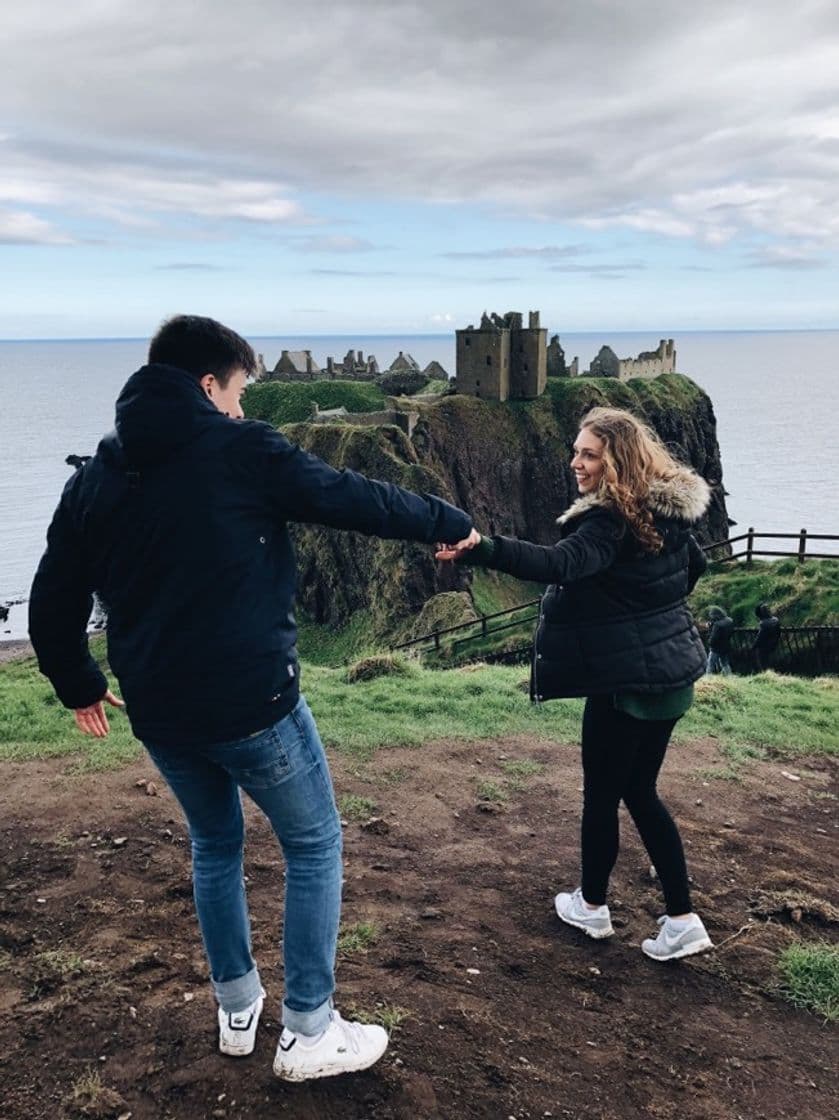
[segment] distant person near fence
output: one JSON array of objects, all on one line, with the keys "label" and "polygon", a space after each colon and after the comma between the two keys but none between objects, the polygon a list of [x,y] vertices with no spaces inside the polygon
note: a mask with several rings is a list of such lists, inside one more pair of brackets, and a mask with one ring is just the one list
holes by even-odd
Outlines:
[{"label": "distant person near fence", "polygon": [[759,629],[752,647],[755,663],[758,671],[762,671],[770,667],[780,642],[781,636],[781,625],[778,618],[773,614],[769,605],[761,602],[755,609],[755,614],[759,621]]},{"label": "distant person near fence", "polygon": [[730,654],[734,623],[732,618],[719,606],[711,606],[708,612],[710,627],[706,673],[731,675]]}]

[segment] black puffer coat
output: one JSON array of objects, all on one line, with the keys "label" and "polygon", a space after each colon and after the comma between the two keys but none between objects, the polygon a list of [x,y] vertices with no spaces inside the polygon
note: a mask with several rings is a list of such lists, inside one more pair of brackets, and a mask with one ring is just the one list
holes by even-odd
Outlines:
[{"label": "black puffer coat", "polygon": [[494,551],[490,566],[520,578],[550,583],[541,603],[531,683],[531,696],[535,700],[625,692],[660,693],[690,684],[702,675],[706,661],[703,646],[684,599],[708,564],[688,527],[704,513],[710,497],[707,483],[692,471],[683,468],[673,480],[657,482],[651,490],[650,503],[656,527],[665,542],[659,555],[644,552],[623,518],[594,494],[578,499],[560,519],[562,539],[552,548],[503,537],[493,537]]},{"label": "black puffer coat", "polygon": [[108,606],[108,660],[120,683],[135,736],[155,746],[182,746],[237,740],[271,725],[292,710],[298,698],[299,676],[293,603],[297,568],[287,522],[308,522],[389,538],[427,542],[462,538],[471,530],[471,518],[438,497],[413,493],[347,470],[339,471],[295,445],[266,423],[228,418],[214,407],[193,377],[177,368],[150,364],[130,378],[116,404],[116,433],[103,438],[95,456],[69,479],[48,534],[48,546],[35,577],[30,600],[30,634],[42,670],[67,708],[86,707],[103,697],[107,683],[88,650],[86,631],[94,589]]}]

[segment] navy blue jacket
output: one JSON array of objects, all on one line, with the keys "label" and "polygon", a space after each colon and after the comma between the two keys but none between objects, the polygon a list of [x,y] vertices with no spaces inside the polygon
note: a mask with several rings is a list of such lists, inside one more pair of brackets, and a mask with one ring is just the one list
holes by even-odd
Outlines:
[{"label": "navy blue jacket", "polygon": [[299,678],[293,605],[297,566],[286,522],[310,522],[382,537],[431,542],[463,539],[471,531],[471,518],[445,501],[332,467],[292,443],[265,422],[229,419],[212,405],[192,376],[172,367],[150,365],[130,377],[116,405],[116,431],[102,439],[94,458],[70,478],[48,532],[47,547],[35,577],[30,600],[30,633],[40,667],[67,708],[86,707],[103,697],[107,683],[88,651],[86,627],[95,590],[107,609],[108,658],[119,683],[135,736],[153,745],[172,746],[236,740],[271,725],[290,711],[297,701]]}]

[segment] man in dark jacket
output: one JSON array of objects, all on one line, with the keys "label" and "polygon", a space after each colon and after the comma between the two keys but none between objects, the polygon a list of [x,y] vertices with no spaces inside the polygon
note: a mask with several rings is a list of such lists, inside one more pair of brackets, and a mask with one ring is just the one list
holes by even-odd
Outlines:
[{"label": "man in dark jacket", "polygon": [[717,674],[730,675],[732,671],[729,658],[734,624],[733,619],[728,616],[723,609],[718,606],[710,606],[708,613],[708,619],[711,625],[708,642],[707,674]]},{"label": "man in dark jacket", "polygon": [[762,671],[770,667],[775,652],[780,642],[781,632],[781,626],[778,618],[772,614],[771,609],[767,603],[760,603],[755,609],[755,614],[759,621],[759,628],[752,649],[758,671]]},{"label": "man in dark jacket", "polygon": [[284,1027],[273,1066],[278,1077],[303,1080],[367,1068],[383,1054],[388,1037],[381,1028],[345,1022],[332,1007],[341,882],[341,831],[327,762],[311,713],[300,691],[294,614],[295,560],[286,522],[299,521],[428,543],[465,537],[472,527],[468,516],[442,500],[332,468],[264,423],[244,420],[239,398],[257,364],[251,347],[233,331],[210,319],[182,315],[165,323],[150,344],[149,363],[130,378],[116,402],[116,430],[102,440],[94,457],[71,476],[52,522],[30,599],[30,633],[41,668],[82,731],[101,737],[109,732],[104,704],[120,705],[89,652],[86,633],[94,590],[108,610],[108,659],[120,685],[131,724],[183,807],[192,840],[194,896],[219,1008],[220,1050],[235,1057],[251,1053],[265,994],[251,949],[243,876],[242,789],[263,809],[281,842],[286,860]]}]

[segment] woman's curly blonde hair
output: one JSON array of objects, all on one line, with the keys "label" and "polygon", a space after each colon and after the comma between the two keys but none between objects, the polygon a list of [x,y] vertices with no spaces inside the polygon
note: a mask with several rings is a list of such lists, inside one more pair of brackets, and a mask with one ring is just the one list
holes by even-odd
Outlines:
[{"label": "woman's curly blonde hair", "polygon": [[653,553],[660,552],[663,542],[653,523],[653,515],[648,502],[651,483],[656,480],[669,480],[684,468],[669,452],[655,432],[631,413],[619,409],[595,407],[581,419],[580,428],[589,430],[604,442],[603,460],[604,466],[597,494],[622,515],[644,550]]}]

